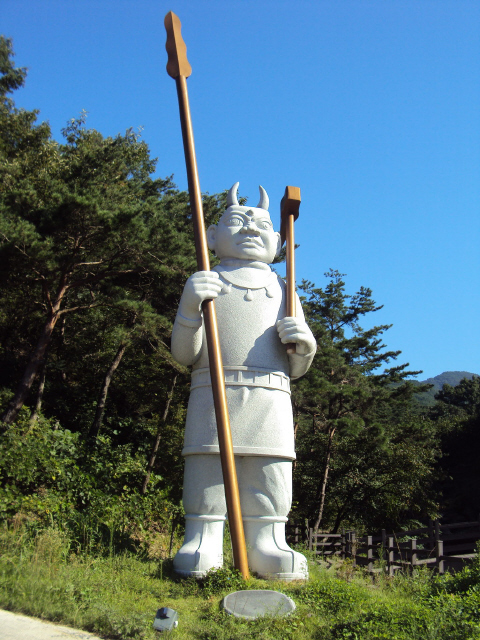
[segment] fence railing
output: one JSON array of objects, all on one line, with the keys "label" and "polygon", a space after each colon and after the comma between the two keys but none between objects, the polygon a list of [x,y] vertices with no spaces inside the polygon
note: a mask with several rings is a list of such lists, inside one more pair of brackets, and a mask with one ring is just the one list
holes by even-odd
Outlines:
[{"label": "fence railing", "polygon": [[438,520],[429,522],[427,527],[390,533],[384,530],[378,535],[357,536],[355,531],[344,531],[335,534],[318,531],[297,525],[287,525],[287,539],[291,544],[304,542],[317,555],[327,559],[332,556],[352,559],[354,564],[365,568],[372,573],[384,570],[390,575],[401,569],[410,569],[424,565],[435,569],[442,574],[446,571],[458,570],[477,555],[476,546],[480,538],[480,521],[449,524],[441,524]]}]

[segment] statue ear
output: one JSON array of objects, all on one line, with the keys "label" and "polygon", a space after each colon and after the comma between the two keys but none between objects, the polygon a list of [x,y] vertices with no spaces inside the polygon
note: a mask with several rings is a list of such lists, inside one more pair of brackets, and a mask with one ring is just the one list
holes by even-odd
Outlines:
[{"label": "statue ear", "polygon": [[280,254],[282,246],[281,236],[280,233],[276,232],[275,234],[277,237],[277,244],[275,256],[277,256]]},{"label": "statue ear", "polygon": [[211,251],[215,252],[216,236],[217,225],[210,225],[207,230],[207,242],[208,246]]}]

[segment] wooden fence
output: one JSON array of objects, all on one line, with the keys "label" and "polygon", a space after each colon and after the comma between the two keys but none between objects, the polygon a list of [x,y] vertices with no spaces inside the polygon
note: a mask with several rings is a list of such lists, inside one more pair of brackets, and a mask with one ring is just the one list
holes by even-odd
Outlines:
[{"label": "wooden fence", "polygon": [[355,531],[343,531],[338,534],[319,532],[296,525],[287,526],[287,538],[290,544],[307,543],[308,549],[327,559],[332,556],[339,556],[344,559],[352,559],[354,564],[365,568],[372,573],[384,570],[390,575],[400,569],[410,569],[424,565],[435,569],[442,574],[446,571],[457,571],[477,555],[476,546],[480,538],[480,521],[449,524],[442,524],[438,521],[430,521],[428,527],[390,533],[383,529],[380,535],[357,536]]}]

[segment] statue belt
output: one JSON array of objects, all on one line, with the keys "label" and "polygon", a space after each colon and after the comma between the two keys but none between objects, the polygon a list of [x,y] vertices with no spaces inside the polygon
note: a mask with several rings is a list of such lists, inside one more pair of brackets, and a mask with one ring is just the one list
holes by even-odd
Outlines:
[{"label": "statue belt", "polygon": [[[282,372],[257,367],[239,366],[224,366],[225,386],[237,386],[260,387],[270,389],[280,390],[290,394],[290,378]],[[191,384],[191,390],[201,387],[211,386],[210,368],[200,368],[192,371]]]}]

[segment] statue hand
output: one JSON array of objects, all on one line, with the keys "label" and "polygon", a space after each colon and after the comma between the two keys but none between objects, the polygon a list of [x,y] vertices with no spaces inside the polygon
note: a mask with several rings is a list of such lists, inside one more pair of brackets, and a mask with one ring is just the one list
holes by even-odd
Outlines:
[{"label": "statue hand", "polygon": [[194,320],[200,318],[201,313],[200,311],[201,305],[204,300],[216,298],[221,291],[223,287],[222,283],[217,272],[213,271],[201,271],[193,274],[186,282],[180,303],[179,312],[185,318]]},{"label": "statue hand", "polygon": [[299,355],[308,355],[314,353],[316,350],[316,341],[309,327],[304,321],[294,317],[286,317],[276,322],[278,323],[276,325],[282,344],[294,343],[297,345],[296,352]]}]

